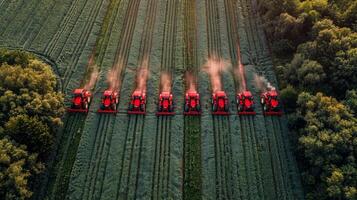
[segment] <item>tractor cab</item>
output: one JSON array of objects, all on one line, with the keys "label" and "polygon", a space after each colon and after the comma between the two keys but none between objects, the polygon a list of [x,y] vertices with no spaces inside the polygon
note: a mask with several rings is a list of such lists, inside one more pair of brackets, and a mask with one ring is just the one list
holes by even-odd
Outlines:
[{"label": "tractor cab", "polygon": [[100,109],[97,111],[100,113],[117,113],[117,106],[119,102],[119,99],[118,92],[116,92],[111,90],[107,90],[103,92],[102,103]]},{"label": "tractor cab", "polygon": [[276,90],[269,90],[271,91],[264,92],[261,96],[261,103],[263,107],[264,115],[278,115],[278,116],[282,115],[282,112],[280,107],[280,103],[278,99],[278,94]]},{"label": "tractor cab", "polygon": [[184,114],[185,115],[199,115],[201,114],[201,110],[200,99],[199,93],[198,93],[195,91],[191,92],[187,92],[185,96]]},{"label": "tractor cab", "polygon": [[88,111],[89,105],[91,101],[91,93],[85,89],[76,89],[73,91],[73,95],[71,107],[66,110],[69,112],[83,112],[87,113]]},{"label": "tractor cab", "polygon": [[241,115],[253,115],[257,114],[254,112],[254,100],[252,95],[250,91],[244,91],[242,92],[237,94],[237,98],[238,114]]},{"label": "tractor cab", "polygon": [[162,92],[159,97],[159,102],[157,115],[174,115],[175,113],[173,111],[173,97],[171,93],[169,92]]},{"label": "tractor cab", "polygon": [[215,115],[229,115],[228,98],[225,92],[223,91],[218,91],[212,94],[212,113]]},{"label": "tractor cab", "polygon": [[130,103],[129,105],[128,114],[145,114],[146,112],[146,96],[145,92],[142,92],[138,90],[134,91],[131,97]]}]

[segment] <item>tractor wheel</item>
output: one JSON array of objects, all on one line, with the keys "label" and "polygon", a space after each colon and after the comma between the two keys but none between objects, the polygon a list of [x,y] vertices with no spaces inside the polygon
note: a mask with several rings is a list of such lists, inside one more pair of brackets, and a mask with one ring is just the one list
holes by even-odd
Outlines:
[{"label": "tractor wheel", "polygon": [[224,107],[224,111],[227,112],[229,111],[229,109],[227,105]]},{"label": "tractor wheel", "polygon": [[242,105],[238,105],[238,111],[241,112],[243,111],[243,106]]},{"label": "tractor wheel", "polygon": [[83,109],[88,109],[88,103],[86,101],[83,105]]},{"label": "tractor wheel", "polygon": [[189,110],[189,107],[186,103],[184,106],[185,113],[186,112],[190,111]]},{"label": "tractor wheel", "polygon": [[116,111],[116,104],[112,104],[112,106],[111,104],[112,110]]},{"label": "tractor wheel", "polygon": [[214,112],[218,111],[217,110],[217,106],[214,104],[213,103],[212,110]]},{"label": "tractor wheel", "polygon": [[199,111],[201,110],[201,107],[199,103],[196,107],[196,110]]}]

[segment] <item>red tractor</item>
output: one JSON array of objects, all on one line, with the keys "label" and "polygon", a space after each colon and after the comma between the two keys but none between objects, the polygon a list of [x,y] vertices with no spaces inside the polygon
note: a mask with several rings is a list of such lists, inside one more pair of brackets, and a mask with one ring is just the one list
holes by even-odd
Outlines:
[{"label": "red tractor", "polygon": [[139,90],[135,90],[137,91],[134,91],[131,97],[130,103],[129,105],[128,114],[145,114],[146,112],[146,93]]},{"label": "red tractor", "polygon": [[229,115],[228,98],[225,92],[223,91],[218,91],[212,94],[212,114],[215,115]]},{"label": "red tractor", "polygon": [[66,110],[69,112],[83,112],[87,113],[88,111],[89,105],[91,101],[91,94],[88,90],[84,89],[75,89],[73,93],[72,103],[71,107]]},{"label": "red tractor", "polygon": [[278,115],[278,116],[282,115],[282,112],[280,108],[280,103],[278,99],[278,94],[276,90],[271,90],[261,94],[261,103],[263,106],[264,115]]},{"label": "red tractor", "polygon": [[239,93],[238,92],[236,99],[237,100],[238,112],[239,115],[254,115],[257,113],[255,112],[254,111],[254,102],[253,97],[250,91],[244,91]]},{"label": "red tractor", "polygon": [[102,104],[99,110],[98,109],[98,113],[117,113],[117,106],[119,102],[119,97],[118,92],[116,92],[111,90],[108,90],[104,91],[102,99]]},{"label": "red tractor", "polygon": [[201,114],[201,110],[200,99],[199,92],[198,94],[195,90],[194,92],[187,92],[185,96],[184,114],[185,115],[199,115]]},{"label": "red tractor", "polygon": [[173,111],[173,95],[169,92],[162,92],[159,97],[159,102],[157,115],[159,116],[162,115],[174,115],[175,113]]}]

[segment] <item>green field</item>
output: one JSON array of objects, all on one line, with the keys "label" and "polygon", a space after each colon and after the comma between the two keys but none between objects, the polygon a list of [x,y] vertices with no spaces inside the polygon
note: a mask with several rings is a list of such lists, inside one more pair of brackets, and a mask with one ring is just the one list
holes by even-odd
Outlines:
[{"label": "green field", "polygon": [[[276,86],[277,82],[273,69],[273,65],[260,19],[254,8],[254,0],[101,0],[0,0],[0,47],[28,50],[49,60],[59,77],[60,88],[66,95],[66,104],[70,106],[71,90],[81,86],[86,77],[89,60],[93,56],[100,73],[93,92],[94,98],[88,114],[67,114],[63,117],[64,127],[58,134],[58,145],[54,158],[50,163],[49,172],[44,175],[34,198],[41,199],[238,199],[303,199],[303,192],[297,167],[290,145],[286,117],[264,117],[258,101],[256,106],[257,116],[238,116],[235,101],[235,94],[239,87],[239,82],[231,69],[222,76],[223,87],[229,97],[231,116],[212,116],[210,112],[211,92],[209,76],[200,70],[209,56],[216,55],[230,61],[235,68],[238,62],[238,46],[240,46],[248,87],[253,92],[255,99],[259,100],[259,92],[254,83],[254,73],[260,73]],[[126,112],[131,92],[135,89],[136,71],[147,57],[149,63],[150,75],[147,85],[147,116],[128,116]],[[115,115],[103,115],[96,113],[100,105],[101,93],[107,88],[106,75],[114,65],[119,68],[120,92],[119,114]],[[198,89],[200,93],[203,113],[201,117],[186,117],[182,115],[184,100],[186,71],[191,71],[198,79]],[[167,72],[171,75],[176,115],[155,117],[161,72]]]}]

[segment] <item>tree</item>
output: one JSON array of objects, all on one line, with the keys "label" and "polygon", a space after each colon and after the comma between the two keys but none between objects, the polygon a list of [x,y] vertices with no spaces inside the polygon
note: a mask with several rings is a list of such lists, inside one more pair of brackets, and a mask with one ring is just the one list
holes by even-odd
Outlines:
[{"label": "tree", "polygon": [[356,196],[357,176],[357,167],[356,163],[357,151],[357,120],[351,113],[348,108],[333,98],[324,96],[322,93],[318,93],[314,96],[308,93],[301,93],[298,99],[298,114],[303,117],[306,126],[299,130],[299,159],[302,163],[303,177],[304,182],[308,190],[307,199],[352,199]]},{"label": "tree", "polygon": [[355,115],[356,117],[357,111],[357,91],[355,90],[351,90],[346,92],[345,103],[353,112]]},{"label": "tree", "polygon": [[301,66],[297,71],[298,80],[301,86],[305,88],[308,88],[309,91],[315,91],[320,88],[321,88],[323,84],[326,77],[326,75],[323,69],[322,65],[320,65],[317,61],[309,60],[305,60]]},{"label": "tree", "polygon": [[0,142],[0,195],[2,199],[7,200],[26,199],[32,196],[32,193],[29,188],[29,180],[32,175],[40,173],[44,168],[41,162],[37,162],[37,158],[36,154],[29,154],[26,150],[25,146],[17,146],[7,139],[1,139]]},{"label": "tree", "polygon": [[296,108],[296,104],[298,95],[298,92],[290,85],[287,86],[287,87],[282,90],[281,89],[280,95],[281,101],[282,99],[282,103],[284,106],[285,110],[289,113],[294,112]]},{"label": "tree", "polygon": [[44,170],[43,162],[47,161],[47,156],[54,143],[54,136],[57,130],[62,123],[61,118],[64,112],[63,97],[61,93],[56,91],[56,78],[49,65],[37,59],[34,55],[20,51],[0,50],[0,198],[8,200],[17,199],[28,199],[33,194],[30,187],[35,176]]},{"label": "tree", "polygon": [[16,117],[11,117],[5,125],[5,130],[6,134],[18,143],[26,145],[28,150],[34,153],[38,153],[41,155],[46,155],[52,147],[53,143],[54,137],[50,132],[50,129],[47,124],[40,120],[39,116],[30,117],[26,115],[17,115]]}]

